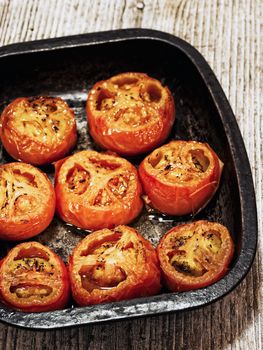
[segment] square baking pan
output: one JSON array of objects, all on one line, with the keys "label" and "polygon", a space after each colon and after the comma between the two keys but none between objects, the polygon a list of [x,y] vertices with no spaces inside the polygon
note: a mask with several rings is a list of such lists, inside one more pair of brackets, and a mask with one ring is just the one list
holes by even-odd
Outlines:
[{"label": "square baking pan", "polygon": [[[208,206],[195,216],[169,217],[145,210],[132,225],[156,246],[157,242],[168,229],[181,223],[202,219],[220,222],[230,230],[235,244],[235,256],[227,275],[219,281],[208,287],[193,291],[180,293],[173,293],[163,289],[160,295],[79,308],[73,302],[66,310],[40,313],[26,313],[15,311],[0,305],[0,320],[18,326],[47,329],[94,323],[191,309],[204,306],[221,298],[238,285],[247,273],[253,261],[256,249],[257,237],[257,221],[254,191],[249,163],[241,135],[237,123],[230,106],[213,72],[205,60],[197,50],[183,40],[168,34],[157,31],[141,29],[127,29],[15,44],[0,48],[0,112],[11,101],[17,97],[28,96],[59,96],[66,100],[75,112],[78,129],[78,143],[73,152],[84,149],[97,149],[89,135],[86,117],[85,106],[88,91],[94,83],[119,73],[130,71],[143,72],[158,79],[172,91],[176,107],[176,120],[169,138],[207,142],[216,152],[225,164],[220,187]],[[73,248],[87,233],[65,224],[56,216],[50,226],[34,239],[51,248],[66,261]],[[1,241],[0,253],[2,258],[15,243]],[[13,161],[1,147],[0,154],[1,163]],[[52,178],[54,169],[50,166],[42,169]],[[137,166],[141,158],[131,160]]]}]

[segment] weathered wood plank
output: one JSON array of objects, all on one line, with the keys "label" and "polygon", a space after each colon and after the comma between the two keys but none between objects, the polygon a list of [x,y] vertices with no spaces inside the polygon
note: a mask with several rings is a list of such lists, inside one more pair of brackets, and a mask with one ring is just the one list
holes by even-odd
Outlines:
[{"label": "weathered wood plank", "polygon": [[262,349],[262,237],[262,166],[263,162],[262,149],[263,123],[262,112],[262,44],[263,40],[262,25],[263,11],[262,0],[118,0],[114,1],[108,0],[0,0],[0,45],[58,36],[129,27],[141,27],[162,30],[181,37],[195,46],[205,57],[215,72],[231,104],[238,121],[250,159],[257,197],[260,230],[259,251],[252,269],[247,277],[235,291],[221,301],[202,309],[173,315],[169,315],[69,329],[46,332],[36,332],[19,329],[2,324],[0,328],[0,340],[1,348],[10,350],[15,349],[123,349],[206,349]]}]

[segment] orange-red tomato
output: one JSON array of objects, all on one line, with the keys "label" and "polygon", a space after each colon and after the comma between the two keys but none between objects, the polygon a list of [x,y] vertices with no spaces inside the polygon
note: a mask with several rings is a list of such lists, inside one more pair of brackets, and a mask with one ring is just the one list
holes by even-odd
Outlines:
[{"label": "orange-red tomato", "polygon": [[5,108],[1,116],[1,125],[0,132],[2,143],[9,154],[14,158],[31,164],[38,165],[48,164],[65,156],[75,144],[77,139],[76,125],[73,111],[68,107],[67,103],[60,98],[46,97],[17,98]]},{"label": "orange-red tomato", "polygon": [[116,152],[125,156],[130,156],[140,154],[151,150],[163,143],[169,134],[175,118],[175,111],[174,100],[168,87],[163,87],[161,83],[145,74],[141,73],[123,73],[102,81],[96,83],[88,94],[87,105],[87,114],[90,133],[96,142],[102,147]]},{"label": "orange-red tomato", "polygon": [[0,238],[8,240],[23,240],[34,236],[40,233],[49,225],[53,218],[55,210],[55,193],[51,183],[45,174],[33,166],[28,164],[15,162],[6,164],[0,166]]},{"label": "orange-red tomato", "polygon": [[3,303],[15,309],[27,312],[39,312],[60,309],[65,307],[69,299],[70,289],[68,273],[64,263],[53,251],[37,242],[26,242],[18,245],[11,250],[6,257],[2,260],[0,268],[0,298]]},{"label": "orange-red tomato", "polygon": [[132,221],[140,212],[143,206],[141,198],[141,186],[139,182],[136,168],[126,160],[115,155],[104,154],[89,150],[79,152],[67,158],[56,163],[55,188],[57,200],[57,211],[59,215],[63,220],[80,228],[94,230],[107,227],[112,227],[119,224],[126,224]]},{"label": "orange-red tomato", "polygon": [[139,234],[135,229],[125,226],[119,226],[112,230],[106,229],[94,232],[84,238],[74,250],[72,254],[69,258],[69,272],[73,297],[79,305],[88,305],[121,300],[157,294],[160,289],[160,271],[156,252],[152,245]]},{"label": "orange-red tomato", "polygon": [[173,228],[162,237],[157,248],[157,252],[163,274],[163,278],[166,285],[171,291],[189,291],[207,286],[217,281],[227,273],[229,265],[232,259],[234,251],[234,247],[232,239],[226,227],[218,223],[202,220],[193,223],[182,225]]},{"label": "orange-red tomato", "polygon": [[183,215],[197,212],[207,204],[217,190],[220,180],[223,164],[214,151],[210,148],[208,144],[192,141],[171,141],[171,142],[155,150],[143,160],[139,168],[139,173],[145,193],[147,194],[152,206],[162,212],[171,215]]}]

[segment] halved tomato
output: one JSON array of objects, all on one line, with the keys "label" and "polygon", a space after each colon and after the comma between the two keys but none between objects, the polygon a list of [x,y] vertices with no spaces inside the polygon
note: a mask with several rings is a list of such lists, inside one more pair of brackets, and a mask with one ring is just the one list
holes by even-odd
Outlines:
[{"label": "halved tomato", "polygon": [[35,167],[25,163],[19,163],[18,162],[0,165],[0,238],[8,240],[23,240],[34,236],[40,233],[49,225],[53,218],[55,210],[55,193],[51,183],[45,174]]},{"label": "halved tomato", "polygon": [[2,260],[0,268],[0,298],[3,303],[15,309],[27,312],[39,312],[60,309],[64,308],[68,302],[70,291],[68,273],[64,263],[53,251],[37,242],[26,242],[18,245],[9,251],[8,255]]},{"label": "halved tomato", "polygon": [[65,101],[60,98],[48,97],[42,97],[17,98],[5,108],[1,116],[1,124],[0,133],[2,142],[7,152],[14,158],[31,164],[38,165],[48,164],[65,156],[75,144],[77,140],[76,125],[74,114]]},{"label": "halved tomato", "polygon": [[171,141],[171,142],[155,150],[143,160],[139,168],[139,173],[143,186],[144,191],[147,195],[151,205],[155,208],[164,213],[172,215],[183,215],[197,212],[205,206],[213,196],[219,185],[223,164],[216,154],[208,144],[192,141]]},{"label": "halved tomato", "polygon": [[126,160],[115,155],[104,154],[89,150],[79,152],[67,158],[56,163],[55,188],[57,199],[57,211],[59,215],[63,220],[80,228],[94,230],[107,227],[112,227],[119,224],[126,224],[132,221],[141,211],[143,204],[141,198],[141,186],[139,182],[136,168]]},{"label": "halved tomato", "polygon": [[157,252],[163,274],[163,278],[166,285],[171,291],[189,291],[207,286],[217,281],[227,273],[229,265],[233,257],[234,249],[234,245],[230,234],[226,227],[218,223],[203,220],[179,226],[173,228],[164,235],[160,241],[157,248]]},{"label": "halved tomato", "polygon": [[96,83],[88,94],[87,105],[87,114],[90,132],[95,141],[103,148],[114,151],[122,155],[129,156],[140,154],[151,150],[163,143],[169,134],[175,118],[175,109],[173,97],[168,87],[163,87],[159,81],[145,74],[129,72],[114,76],[107,80],[101,81]]},{"label": "halved tomato", "polygon": [[139,234],[135,229],[125,226],[119,226],[112,230],[106,229],[94,232],[83,239],[73,251],[72,255],[69,258],[69,272],[73,297],[79,305],[87,305],[115,301],[157,294],[160,289],[160,271],[156,252],[152,245]]}]

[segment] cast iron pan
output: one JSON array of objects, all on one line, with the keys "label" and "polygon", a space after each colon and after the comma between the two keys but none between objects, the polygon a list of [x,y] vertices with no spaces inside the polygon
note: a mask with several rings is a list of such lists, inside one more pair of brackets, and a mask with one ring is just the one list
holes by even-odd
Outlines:
[{"label": "cast iron pan", "polygon": [[[200,219],[214,220],[227,226],[231,233],[235,243],[235,257],[227,275],[215,284],[199,290],[181,293],[172,293],[165,290],[156,296],[81,308],[71,304],[66,310],[41,313],[24,313],[11,310],[0,305],[0,320],[23,327],[47,329],[100,322],[191,309],[209,304],[224,296],[240,283],[250,268],[255,254],[257,238],[257,223],[255,199],[253,185],[249,163],[241,135],[231,108],[214,74],[200,53],[186,42],[171,35],[156,31],[140,29],[128,29],[16,44],[0,48],[0,112],[15,97],[43,95],[59,96],[65,99],[74,110],[77,120],[79,137],[77,146],[73,152],[89,148],[96,148],[88,133],[85,110],[87,92],[96,81],[107,78],[120,72],[133,71],[144,72],[160,80],[172,90],[176,106],[176,121],[170,137],[175,139],[196,140],[209,143],[225,164],[221,185],[215,196],[206,208],[194,217],[167,217],[149,213],[145,210],[142,214],[132,225],[155,245],[167,230],[178,224]],[[35,239],[51,248],[66,261],[72,249],[87,233],[65,225],[56,217],[50,226]],[[5,256],[7,252],[15,243],[1,242],[1,256]],[[1,147],[0,158],[1,163],[13,161]],[[53,167],[42,168],[53,179]],[[141,159],[131,159],[137,165]]]}]

